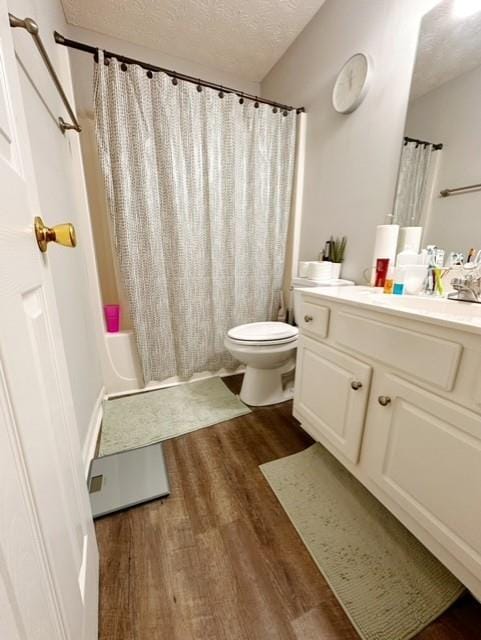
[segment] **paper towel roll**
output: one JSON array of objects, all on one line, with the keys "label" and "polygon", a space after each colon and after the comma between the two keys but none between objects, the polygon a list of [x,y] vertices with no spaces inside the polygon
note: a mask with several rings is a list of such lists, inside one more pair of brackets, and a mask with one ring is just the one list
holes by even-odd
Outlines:
[{"label": "paper towel roll", "polygon": [[375,243],[374,248],[372,264],[373,270],[371,281],[371,284],[373,284],[375,273],[376,262],[378,258],[387,258],[390,260],[390,264],[394,265],[396,256],[399,231],[399,225],[378,225],[376,229]]},{"label": "paper towel roll", "polygon": [[389,258],[393,263],[396,255],[399,230],[399,225],[378,225],[376,229],[376,233],[374,249],[372,266],[376,267],[376,260],[379,258]]},{"label": "paper towel roll", "polygon": [[412,226],[408,227],[401,227],[399,232],[398,249],[398,253],[406,250],[410,250],[416,253],[419,253],[421,245],[423,227],[417,227]]}]

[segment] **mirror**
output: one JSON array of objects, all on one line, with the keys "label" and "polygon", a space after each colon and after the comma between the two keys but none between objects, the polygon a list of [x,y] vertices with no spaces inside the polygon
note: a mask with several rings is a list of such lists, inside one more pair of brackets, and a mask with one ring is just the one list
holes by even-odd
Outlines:
[{"label": "mirror", "polygon": [[442,0],[424,18],[421,25],[419,43],[413,76],[397,187],[391,223],[406,227],[423,227],[420,246],[435,245],[444,251],[446,266],[450,252],[461,252],[466,261],[471,251],[471,261],[481,247],[481,0]]}]

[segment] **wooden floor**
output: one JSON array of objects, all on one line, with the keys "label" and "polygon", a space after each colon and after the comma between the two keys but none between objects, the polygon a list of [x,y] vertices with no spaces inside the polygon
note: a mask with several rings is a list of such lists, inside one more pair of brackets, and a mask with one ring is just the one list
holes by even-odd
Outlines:
[{"label": "wooden floor", "polygon": [[[168,441],[163,444],[173,492],[169,498],[101,519],[96,525],[101,561],[100,640],[356,640],[358,636],[318,570],[258,468],[259,464],[300,451],[312,442],[292,418],[290,402],[273,407],[257,409],[251,414]],[[481,606],[468,594],[418,636],[416,640],[475,640],[481,637]],[[225,380],[234,391],[238,389],[240,380],[238,376]]]}]

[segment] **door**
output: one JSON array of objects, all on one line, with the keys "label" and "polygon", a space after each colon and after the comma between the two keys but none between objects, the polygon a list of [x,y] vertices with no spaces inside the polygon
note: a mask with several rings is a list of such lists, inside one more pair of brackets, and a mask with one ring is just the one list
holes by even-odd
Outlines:
[{"label": "door", "polygon": [[481,417],[471,411],[413,385],[392,374],[383,373],[378,375],[373,385],[366,426],[366,445],[363,451],[363,459],[371,477],[389,496],[467,566],[479,577],[481,573]]},{"label": "door", "polygon": [[302,336],[299,342],[296,369],[296,382],[294,404],[296,417],[307,422],[306,428],[312,436],[322,442],[324,437],[350,460],[356,463],[359,456],[371,376],[371,366],[328,346]]},{"label": "door", "polygon": [[6,2],[0,0],[0,412],[0,637],[10,640],[94,640],[97,636],[97,607],[98,555],[85,482],[68,378],[47,255],[39,252],[33,232],[33,217],[41,213],[48,220],[48,212],[39,212],[33,168],[31,164],[25,117],[19,86]]}]

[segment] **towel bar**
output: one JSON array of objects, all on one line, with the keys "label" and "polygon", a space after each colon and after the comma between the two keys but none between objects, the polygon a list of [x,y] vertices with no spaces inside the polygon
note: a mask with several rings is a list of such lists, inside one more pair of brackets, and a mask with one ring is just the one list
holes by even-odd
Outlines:
[{"label": "towel bar", "polygon": [[59,125],[62,131],[73,130],[80,132],[81,128],[62,86],[41,39],[39,33],[39,28],[36,22],[30,18],[20,19],[9,12],[9,19],[10,27],[15,28],[21,28],[26,29],[33,39],[54,83],[59,94],[67,110],[72,123],[67,122],[61,117],[58,118]]}]

